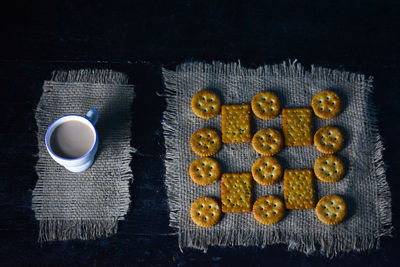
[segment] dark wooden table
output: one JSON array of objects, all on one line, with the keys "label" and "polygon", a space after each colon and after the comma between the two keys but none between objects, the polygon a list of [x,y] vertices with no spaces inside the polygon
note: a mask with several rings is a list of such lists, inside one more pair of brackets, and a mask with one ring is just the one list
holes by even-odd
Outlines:
[{"label": "dark wooden table", "polygon": [[[297,1],[275,1],[260,4],[247,1],[204,1],[200,4],[194,1],[159,2],[115,0],[109,4],[93,1],[68,2],[64,3],[19,1],[12,6],[5,4],[0,9],[0,83],[1,93],[0,117],[0,265],[220,265],[259,265],[300,266],[321,265],[344,266],[392,266],[398,261],[398,246],[400,239],[396,230],[393,238],[383,238],[380,249],[367,252],[343,254],[331,260],[317,255],[307,256],[297,252],[288,252],[284,245],[276,245],[263,249],[252,247],[210,248],[207,254],[189,249],[179,252],[175,230],[168,227],[168,208],[164,183],[165,170],[163,161],[165,154],[161,123],[162,114],[166,106],[165,99],[156,93],[164,91],[160,71],[161,66],[172,68],[186,60],[220,60],[228,62],[240,60],[243,65],[253,67],[263,64],[279,63],[287,59],[297,59],[306,66],[313,64],[344,70],[360,72],[375,76],[375,91],[372,98],[377,107],[380,129],[386,148],[384,159],[388,166],[387,176],[393,195],[393,225],[399,226],[400,150],[400,128],[399,95],[400,81],[399,2],[392,1],[321,1],[311,4],[301,4]],[[31,194],[37,180],[35,170],[37,146],[34,112],[40,96],[43,81],[49,79],[52,69],[109,68],[127,73],[136,89],[137,97],[133,105],[132,145],[139,150],[133,157],[132,166],[135,179],[130,189],[133,201],[125,221],[121,222],[119,232],[114,236],[93,241],[52,242],[41,246],[37,243],[38,226],[31,208]]]}]

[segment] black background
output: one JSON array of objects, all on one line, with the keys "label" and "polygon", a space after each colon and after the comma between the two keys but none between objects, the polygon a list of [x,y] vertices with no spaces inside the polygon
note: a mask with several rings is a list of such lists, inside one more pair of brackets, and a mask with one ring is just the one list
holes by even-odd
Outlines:
[{"label": "black background", "polygon": [[[160,121],[166,106],[165,99],[156,95],[163,90],[159,67],[173,68],[179,63],[191,60],[211,61],[220,60],[227,62],[241,60],[242,65],[253,67],[263,64],[279,63],[288,59],[296,59],[306,66],[313,64],[344,70],[374,75],[375,89],[373,100],[378,110],[379,126],[386,148],[384,159],[388,166],[387,174],[393,197],[393,223],[396,228],[399,224],[399,165],[399,126],[400,48],[399,35],[400,1],[303,1],[262,1],[127,1],[115,0],[107,3],[96,1],[40,1],[16,1],[12,3],[0,3],[0,159],[0,265],[231,265],[249,265],[310,266],[318,265],[363,266],[388,266],[397,264],[399,236],[396,230],[393,238],[383,238],[380,250],[342,254],[331,260],[318,255],[309,256],[296,252],[288,252],[286,246],[276,245],[261,249],[252,247],[210,248],[207,254],[189,249],[179,252],[175,230],[168,227],[168,211],[164,181],[165,170],[163,162],[165,152]],[[135,86],[137,97],[132,107],[133,117],[133,144],[138,150],[132,162],[135,180],[130,189],[134,200],[125,221],[121,222],[119,232],[114,236],[93,241],[52,242],[41,246],[37,243],[38,226],[31,208],[31,194],[37,180],[34,168],[37,158],[36,123],[34,119],[34,111],[40,97],[43,80],[49,79],[52,69],[109,68],[127,73]]]}]

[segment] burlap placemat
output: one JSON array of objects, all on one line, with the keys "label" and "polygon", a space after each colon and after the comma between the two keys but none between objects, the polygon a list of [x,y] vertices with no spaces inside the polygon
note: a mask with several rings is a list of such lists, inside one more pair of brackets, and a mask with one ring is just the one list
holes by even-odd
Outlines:
[{"label": "burlap placemat", "polygon": [[[132,149],[130,145],[131,135],[131,107],[134,96],[133,86],[127,84],[128,78],[125,74],[108,70],[79,70],[77,71],[64,71],[54,72],[51,80],[44,82],[42,95],[36,110],[36,118],[38,129],[37,135],[39,148],[39,159],[36,166],[36,170],[39,178],[33,192],[32,207],[39,222],[39,241],[78,239],[91,239],[115,233],[118,227],[118,221],[123,219],[128,210],[130,202],[129,184],[133,177],[130,166]],[[99,119],[96,125],[99,139],[99,145],[94,164],[86,171],[82,173],[73,173],[68,171],[53,160],[48,153],[45,146],[45,134],[47,129],[53,121],[62,116],[70,114],[85,115],[90,108],[97,108],[99,112]]]},{"label": "burlap placemat", "polygon": [[[164,116],[164,132],[166,147],[166,183],[168,190],[170,213],[170,225],[179,231],[179,247],[190,247],[206,250],[209,245],[229,246],[233,245],[256,246],[264,247],[269,244],[284,243],[291,249],[308,253],[319,251],[328,257],[341,252],[379,247],[380,236],[391,235],[391,197],[386,179],[382,155],[383,146],[377,129],[374,111],[369,99],[372,88],[372,77],[366,78],[362,75],[312,66],[311,71],[307,71],[298,63],[285,63],[278,65],[260,67],[256,69],[247,69],[236,63],[228,64],[214,62],[213,64],[191,63],[179,65],[175,71],[163,69],[168,106]],[[250,213],[224,214],[219,224],[209,228],[200,228],[191,221],[189,212],[192,201],[203,196],[210,196],[220,200],[220,181],[208,186],[199,186],[192,182],[188,174],[189,166],[198,156],[191,151],[189,140],[194,131],[201,128],[208,127],[221,131],[220,116],[206,120],[196,117],[191,110],[191,98],[198,90],[211,89],[219,95],[223,104],[235,104],[250,103],[254,95],[261,91],[273,91],[278,95],[284,107],[310,107],[313,95],[322,90],[327,89],[333,90],[339,94],[343,102],[341,115],[329,120],[315,118],[314,130],[327,125],[339,126],[345,136],[345,146],[338,154],[343,160],[346,166],[346,176],[338,183],[324,183],[317,179],[315,186],[317,200],[328,194],[338,194],[344,198],[348,206],[348,217],[338,226],[329,226],[320,222],[313,210],[288,210],[283,220],[273,226],[266,226],[257,222]],[[224,172],[250,172],[252,164],[259,156],[252,148],[250,143],[224,144],[222,148],[214,157],[222,164]],[[285,169],[304,168],[313,168],[314,161],[321,154],[312,146],[285,147],[276,156]],[[264,186],[254,183],[253,200],[263,195],[274,194],[283,199],[283,180],[272,186]],[[253,116],[252,124],[253,133],[263,128],[270,127],[281,129],[281,114],[277,118],[270,120],[262,120]]]}]

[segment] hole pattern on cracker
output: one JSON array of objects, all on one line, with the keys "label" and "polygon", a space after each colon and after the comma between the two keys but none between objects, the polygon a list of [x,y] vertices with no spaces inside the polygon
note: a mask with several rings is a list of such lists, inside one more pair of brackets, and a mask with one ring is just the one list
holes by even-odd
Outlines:
[{"label": "hole pattern on cracker", "polygon": [[312,129],[312,112],[310,108],[291,108],[287,109],[282,109],[282,127],[286,146],[301,146],[312,145],[313,140]]},{"label": "hole pattern on cracker", "polygon": [[192,99],[191,107],[193,111],[196,115],[197,116],[204,119],[208,119],[212,118],[216,116],[220,113],[221,104],[220,102],[220,98],[214,93],[206,90],[202,90],[195,94]]},{"label": "hole pattern on cracker", "polygon": [[258,159],[253,163],[252,168],[252,175],[255,181],[262,185],[272,185],[278,182],[280,178],[282,175],[282,168],[278,160],[272,157],[266,156]]},{"label": "hole pattern on cracker", "polygon": [[224,143],[228,143],[251,142],[251,128],[250,105],[223,105],[221,114],[222,130],[222,140]]},{"label": "hole pattern on cracker", "polygon": [[346,204],[344,200],[340,197],[336,195],[328,195],[320,199],[320,200],[317,204],[315,212],[316,212],[317,216],[320,220],[326,224],[333,225],[340,223],[344,218],[346,214],[347,210]]},{"label": "hole pattern on cracker", "polygon": [[252,207],[251,203],[252,195],[252,178],[250,173],[223,173],[221,181],[221,190],[222,212],[251,212]]},{"label": "hole pattern on cracker", "polygon": [[197,199],[192,203],[190,211],[191,218],[193,222],[199,226],[204,227],[209,227],[215,225],[220,220],[221,214],[221,210],[217,202],[213,199],[209,197],[202,197]]},{"label": "hole pattern on cracker", "polygon": [[292,170],[284,170],[284,194],[285,204],[287,209],[310,209],[314,208],[315,204],[314,195],[314,183],[313,174],[312,170],[308,169],[296,169]]},{"label": "hole pattern on cracker", "polygon": [[278,222],[283,218],[285,211],[284,205],[282,201],[278,198],[274,196],[270,195],[268,196],[263,196],[256,200],[253,206],[253,215],[255,219],[259,222],[263,224],[269,225],[274,224]]},{"label": "hole pattern on cracker", "polygon": [[325,182],[331,183],[339,181],[344,175],[344,165],[341,160],[337,157],[333,155],[322,155],[315,161],[314,166],[314,172],[318,179],[319,179]]},{"label": "hole pattern on cracker", "polygon": [[331,91],[325,90],[320,92],[313,96],[312,103],[311,103],[314,113],[319,117],[325,119],[330,119],[336,116],[340,113],[341,109],[341,101],[338,95]]},{"label": "hole pattern on cracker", "polygon": [[251,102],[251,106],[254,114],[258,117],[262,119],[270,119],[274,118],[279,115],[281,107],[280,102],[278,98],[274,93],[270,92],[260,92],[254,96]]},{"label": "hole pattern on cracker", "polygon": [[338,128],[330,126],[320,128],[315,134],[314,137],[314,143],[316,147],[320,152],[328,154],[332,154],[338,151],[342,148],[343,142],[343,136],[341,132]]},{"label": "hole pattern on cracker", "polygon": [[221,141],[219,136],[217,132],[211,129],[209,129],[203,128],[205,129],[196,130],[198,131],[194,132],[190,140],[190,144],[193,151],[197,154],[201,156],[210,156],[218,152],[221,147]]},{"label": "hole pattern on cracker", "polygon": [[260,154],[267,156],[271,156],[276,154],[281,150],[283,141],[282,140],[282,136],[279,131],[275,130],[276,129],[266,128],[268,129],[263,129],[254,134],[252,141],[252,145],[255,151],[259,153]]},{"label": "hole pattern on cracker", "polygon": [[201,157],[192,162],[192,163],[189,168],[189,174],[192,180],[196,183],[200,185],[209,185],[217,181],[221,175],[221,171],[219,163],[214,159],[206,157]]}]

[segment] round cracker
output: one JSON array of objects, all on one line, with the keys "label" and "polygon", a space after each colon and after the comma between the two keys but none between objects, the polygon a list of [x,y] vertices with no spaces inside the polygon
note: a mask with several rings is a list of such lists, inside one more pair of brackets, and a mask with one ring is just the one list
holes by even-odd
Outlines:
[{"label": "round cracker", "polygon": [[326,126],[321,128],[315,133],[314,138],[314,144],[319,151],[326,154],[332,154],[340,150],[342,147],[344,140],[343,136],[341,132],[338,128],[330,126]]},{"label": "round cracker", "polygon": [[221,102],[219,97],[214,93],[206,90],[203,90],[198,92],[193,96],[191,104],[191,107],[193,111],[196,115],[197,116],[204,119],[208,119],[212,118],[216,116],[220,113],[221,106]]},{"label": "round cracker", "polygon": [[251,102],[251,106],[254,114],[258,117],[262,119],[271,119],[276,117],[279,115],[281,108],[280,102],[278,98],[275,93],[269,92],[260,92],[254,96]]},{"label": "round cracker", "polygon": [[283,217],[285,213],[285,209],[284,204],[280,199],[272,195],[262,196],[256,200],[253,206],[253,215],[255,219],[259,222],[263,224],[268,225],[274,224],[280,221]]},{"label": "round cracker", "polygon": [[336,93],[333,92],[328,90],[325,90],[318,93],[313,97],[311,105],[315,114],[319,117],[325,119],[330,119],[337,116],[340,113],[341,109],[341,101],[339,97]]},{"label": "round cracker", "polygon": [[196,183],[203,186],[212,184],[213,183],[219,179],[221,175],[221,171],[219,163],[214,159],[207,157],[201,157],[192,162],[189,169],[189,174],[192,180]]},{"label": "round cracker", "polygon": [[201,156],[209,156],[213,155],[218,152],[221,147],[221,139],[217,132],[211,129],[204,128],[198,130],[194,132],[190,140],[190,144],[193,151],[197,154]]},{"label": "round cracker", "polygon": [[324,182],[331,183],[339,181],[344,176],[344,172],[345,170],[343,162],[337,157],[333,155],[322,155],[315,161],[314,166],[314,172],[317,177],[318,178],[322,181]]},{"label": "round cracker", "polygon": [[330,225],[334,225],[340,223],[345,218],[346,212],[347,210],[345,201],[340,197],[336,195],[328,195],[320,199],[318,203],[315,210],[318,218],[319,218],[319,220],[326,224]]},{"label": "round cracker", "polygon": [[280,132],[274,129],[268,128],[261,130],[254,134],[253,138],[252,139],[252,145],[255,151],[259,153],[260,154],[267,156],[271,156],[276,154],[281,150],[283,141],[282,136]]},{"label": "round cracker", "polygon": [[215,225],[220,220],[221,214],[221,209],[217,201],[212,198],[208,197],[200,197],[193,202],[191,206],[190,211],[191,218],[195,224],[201,227],[209,227]]},{"label": "round cracker", "polygon": [[255,181],[262,185],[272,185],[278,182],[280,178],[282,175],[282,168],[278,160],[272,157],[266,156],[265,156],[258,159],[253,163],[252,168],[252,175]]}]

